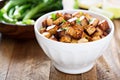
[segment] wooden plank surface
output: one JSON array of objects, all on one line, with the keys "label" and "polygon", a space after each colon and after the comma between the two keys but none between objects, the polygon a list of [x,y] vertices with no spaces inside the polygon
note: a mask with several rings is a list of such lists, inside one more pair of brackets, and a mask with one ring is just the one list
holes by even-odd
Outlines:
[{"label": "wooden plank surface", "polygon": [[1,38],[0,41],[0,80],[5,80],[6,78],[6,77],[10,63],[12,55],[12,53],[14,46],[14,42],[11,40],[8,41],[7,39],[2,40]]},{"label": "wooden plank surface", "polygon": [[114,38],[113,38],[109,47],[100,58],[96,61],[96,65],[88,72],[81,74],[76,75],[66,74],[59,71],[55,69],[53,65],[49,59],[42,50],[39,46],[36,40],[18,40],[10,39],[6,37],[1,37],[0,35],[0,80],[120,80],[120,33],[120,20],[114,20],[115,27],[115,31]]},{"label": "wooden plank surface", "polygon": [[33,41],[16,41],[16,43],[13,51],[13,55],[9,68],[8,74],[6,78],[6,80],[49,80],[50,65],[50,61],[49,60],[35,41],[31,40]]}]

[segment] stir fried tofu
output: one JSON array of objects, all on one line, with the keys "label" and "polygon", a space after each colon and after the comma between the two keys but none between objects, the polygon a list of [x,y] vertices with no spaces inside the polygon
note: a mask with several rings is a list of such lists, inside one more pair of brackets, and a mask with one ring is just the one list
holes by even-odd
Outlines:
[{"label": "stir fried tofu", "polygon": [[49,26],[47,24],[47,20],[44,20],[42,23],[43,28],[44,27],[45,27]]},{"label": "stir fried tofu", "polygon": [[102,36],[103,35],[103,31],[98,27],[97,26],[96,31],[93,35],[94,36]]},{"label": "stir fried tofu", "polygon": [[99,28],[104,31],[108,30],[109,28],[108,22],[105,20],[101,21],[99,24]]},{"label": "stir fried tofu", "polygon": [[52,36],[49,32],[45,32],[43,33],[42,34],[42,35],[48,38],[50,38]]},{"label": "stir fried tofu", "polygon": [[72,18],[72,14],[66,13],[64,15],[64,19],[67,20],[71,19]]},{"label": "stir fried tofu", "polygon": [[90,25],[96,27],[98,25],[99,21],[97,18],[92,18],[90,21]]},{"label": "stir fried tofu", "polygon": [[50,18],[48,18],[47,20],[46,18],[47,26],[51,26],[53,24],[53,20]]},{"label": "stir fried tofu", "polygon": [[42,22],[42,26],[43,26],[40,30],[39,32],[46,37],[53,40],[67,43],[82,43],[94,41],[98,40],[108,35],[110,30],[108,23],[106,20],[102,20],[102,21],[97,18],[96,18],[92,16],[87,13],[79,12],[77,12],[72,14],[70,13],[60,13],[52,14],[52,16],[46,19]]},{"label": "stir fried tofu", "polygon": [[47,27],[47,29],[46,29],[49,33],[54,34],[57,32],[58,28],[58,26],[54,25]]},{"label": "stir fried tofu", "polygon": [[66,35],[65,35],[60,38],[60,42],[63,42],[70,43],[72,39],[70,36]]},{"label": "stir fried tofu", "polygon": [[94,36],[93,38],[92,36],[92,41],[95,41],[101,39],[100,36]]},{"label": "stir fried tofu", "polygon": [[77,18],[81,17],[83,13],[81,12],[76,12],[72,14],[73,17],[77,17]]},{"label": "stir fried tofu", "polygon": [[78,40],[78,43],[83,43],[88,42],[88,39],[84,38],[80,38],[82,39]]},{"label": "stir fried tofu", "polygon": [[56,13],[56,18],[63,17],[63,14],[61,13]]},{"label": "stir fried tofu", "polygon": [[80,22],[81,26],[85,26],[89,24],[87,18],[86,20],[85,16],[81,16],[80,18]]},{"label": "stir fried tofu", "polygon": [[92,35],[96,30],[97,29],[93,26],[89,26],[86,30],[89,35]]},{"label": "stir fried tofu", "polygon": [[58,25],[64,21],[64,18],[62,17],[60,17],[54,21],[53,20],[53,24]]},{"label": "stir fried tofu", "polygon": [[82,14],[85,16],[88,21],[90,21],[93,17],[90,15],[86,13]]}]

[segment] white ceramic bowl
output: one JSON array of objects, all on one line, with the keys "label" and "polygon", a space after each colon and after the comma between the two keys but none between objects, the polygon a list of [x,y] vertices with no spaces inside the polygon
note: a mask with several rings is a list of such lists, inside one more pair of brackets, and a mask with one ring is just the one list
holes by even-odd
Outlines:
[{"label": "white ceramic bowl", "polygon": [[102,55],[103,51],[105,51],[108,46],[113,35],[114,30],[114,26],[111,20],[104,16],[97,13],[92,12],[90,11],[86,11],[82,10],[84,12],[90,14],[95,17],[101,20],[107,20],[108,24],[109,24],[110,28],[111,29],[109,34],[105,37],[99,40],[91,42],[85,43],[78,43],[80,44],[72,43],[65,43],[59,42],[52,40],[49,39],[43,36],[39,33],[40,28],[42,24],[42,21],[52,14],[53,13],[60,12],[65,13],[65,12],[69,13],[73,13],[81,10],[60,10],[61,11],[56,11],[49,13],[45,15],[44,15],[37,20],[34,27],[36,37],[38,42],[42,48],[43,50],[46,54],[53,62],[54,66],[59,70],[66,73],[72,74],[76,74],[83,73],[88,71],[93,67],[96,60],[98,58]]}]

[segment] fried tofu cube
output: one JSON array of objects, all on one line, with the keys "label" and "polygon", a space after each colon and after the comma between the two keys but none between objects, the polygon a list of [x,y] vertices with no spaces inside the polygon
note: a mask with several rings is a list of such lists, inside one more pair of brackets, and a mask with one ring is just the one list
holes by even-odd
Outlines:
[{"label": "fried tofu cube", "polygon": [[54,21],[53,20],[53,24],[58,25],[64,21],[64,18],[62,17],[60,17]]},{"label": "fried tofu cube", "polygon": [[77,17],[78,18],[83,15],[83,12],[76,12],[72,14],[73,17]]},{"label": "fried tofu cube", "polygon": [[78,40],[73,38],[72,39],[71,43],[78,43]]},{"label": "fried tofu cube", "polygon": [[101,21],[99,24],[99,28],[104,31],[107,31],[109,28],[108,22],[105,20]]},{"label": "fried tofu cube", "polygon": [[99,36],[93,36],[92,39],[92,41],[95,41],[101,39],[101,37]]},{"label": "fried tofu cube", "polygon": [[42,35],[48,38],[50,38],[52,36],[49,32],[45,32],[43,33],[42,34]]},{"label": "fried tofu cube", "polygon": [[72,38],[68,35],[65,35],[60,38],[60,42],[72,43],[71,42]]},{"label": "fried tofu cube", "polygon": [[65,28],[70,26],[70,23],[68,22],[63,23],[61,24],[61,28]]},{"label": "fried tofu cube", "polygon": [[56,17],[59,18],[59,17],[63,17],[63,14],[61,13],[56,13]]},{"label": "fried tofu cube", "polygon": [[81,26],[85,26],[89,24],[88,20],[84,17],[86,16],[81,16],[80,18],[80,22]]},{"label": "fried tofu cube", "polygon": [[98,27],[97,26],[96,31],[93,35],[94,36],[102,36],[103,35],[103,31]]},{"label": "fried tofu cube", "polygon": [[96,30],[96,28],[92,26],[89,26],[86,30],[89,35],[92,35]]},{"label": "fried tofu cube", "polygon": [[90,21],[92,18],[93,17],[89,14],[85,13],[83,15],[85,16],[88,21]]},{"label": "fried tofu cube", "polygon": [[58,40],[56,39],[55,36],[52,35],[49,39],[56,41]]},{"label": "fried tofu cube", "polygon": [[99,21],[97,18],[92,18],[89,23],[91,25],[95,27],[98,25]]},{"label": "fried tofu cube", "polygon": [[43,27],[39,29],[41,30],[39,31],[41,34],[45,32],[46,32],[46,28]]},{"label": "fried tofu cube", "polygon": [[67,20],[71,18],[72,18],[72,14],[66,13],[64,15],[64,19]]},{"label": "fried tofu cube", "polygon": [[90,42],[91,38],[91,37],[84,32],[83,33],[81,38],[85,38],[89,40]]},{"label": "fried tofu cube", "polygon": [[67,34],[71,36],[76,39],[80,39],[82,35],[83,31],[82,29],[74,29],[73,27],[69,27],[66,31],[66,35]]},{"label": "fried tofu cube", "polygon": [[47,20],[45,20],[42,22],[42,26],[46,28],[47,26]]},{"label": "fried tofu cube", "polygon": [[85,38],[80,38],[82,39],[78,40],[78,43],[85,43],[89,41],[89,40]]},{"label": "fried tofu cube", "polygon": [[53,24],[53,20],[50,18],[48,18],[47,20],[46,18],[47,26],[51,26]]},{"label": "fried tofu cube", "polygon": [[46,27],[48,28],[46,29],[49,33],[54,34],[56,33],[59,27],[55,25],[51,25],[53,26]]}]

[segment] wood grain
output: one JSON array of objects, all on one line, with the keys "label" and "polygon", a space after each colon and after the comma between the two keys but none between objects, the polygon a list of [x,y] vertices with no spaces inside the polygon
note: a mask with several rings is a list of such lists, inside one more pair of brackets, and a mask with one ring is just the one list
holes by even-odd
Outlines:
[{"label": "wood grain", "polygon": [[36,42],[37,41],[17,41],[15,47],[13,51],[13,56],[9,69],[8,74],[6,80],[49,80],[50,65],[50,61],[49,60],[43,52],[39,46]]},{"label": "wood grain", "polygon": [[0,80],[5,80],[7,72],[8,72],[8,70],[10,63],[12,55],[13,47],[14,49],[14,44],[13,40],[9,40],[9,41],[6,39],[2,40],[0,37]]}]

